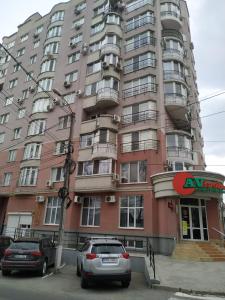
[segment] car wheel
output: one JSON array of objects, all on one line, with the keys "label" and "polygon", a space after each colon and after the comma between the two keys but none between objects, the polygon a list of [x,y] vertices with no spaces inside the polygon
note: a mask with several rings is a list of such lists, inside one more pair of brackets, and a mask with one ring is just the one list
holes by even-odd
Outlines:
[{"label": "car wheel", "polygon": [[124,288],[128,288],[130,284],[130,281],[121,281],[122,287]]},{"label": "car wheel", "polygon": [[86,289],[88,288],[88,283],[87,279],[85,279],[82,275],[81,280],[81,288]]},{"label": "car wheel", "polygon": [[76,274],[79,278],[81,275],[80,269],[78,263],[77,261],[77,263],[77,267]]},{"label": "car wheel", "polygon": [[11,271],[2,269],[2,274],[3,276],[7,276],[10,275]]},{"label": "car wheel", "polygon": [[47,269],[47,260],[45,260],[42,265],[42,267],[40,271],[39,270],[39,275],[42,276],[46,275]]}]

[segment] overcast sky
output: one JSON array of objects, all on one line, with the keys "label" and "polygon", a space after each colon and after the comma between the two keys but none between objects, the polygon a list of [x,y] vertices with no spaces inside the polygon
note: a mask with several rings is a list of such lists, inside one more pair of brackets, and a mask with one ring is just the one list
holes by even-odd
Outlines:
[{"label": "overcast sky", "polygon": [[[192,37],[195,46],[194,50],[197,74],[197,80],[200,94],[199,98],[200,100],[215,93],[225,91],[225,36],[224,32],[225,24],[225,0],[218,0],[214,1],[208,0],[186,0],[189,8]],[[2,2],[0,12],[0,41],[4,35],[9,35],[17,31],[17,25],[23,23],[25,19],[35,12],[39,12],[42,15],[48,13],[55,4],[59,2],[66,2],[68,1],[48,0],[11,0]],[[207,169],[215,172],[219,172],[225,174],[225,112],[214,116],[202,118],[203,130],[203,134],[205,142],[204,152],[206,157]],[[206,101],[201,102],[201,116],[206,116],[210,114],[225,111],[225,94]]]}]

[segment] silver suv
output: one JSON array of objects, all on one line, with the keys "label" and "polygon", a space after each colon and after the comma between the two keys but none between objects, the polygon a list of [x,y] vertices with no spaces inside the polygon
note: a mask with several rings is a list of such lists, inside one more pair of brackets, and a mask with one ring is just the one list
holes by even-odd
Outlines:
[{"label": "silver suv", "polygon": [[92,238],[86,242],[80,250],[77,259],[77,276],[81,276],[81,288],[88,288],[89,281],[121,281],[122,287],[128,287],[130,283],[131,277],[131,267],[129,255],[126,251],[122,243],[114,238]]}]

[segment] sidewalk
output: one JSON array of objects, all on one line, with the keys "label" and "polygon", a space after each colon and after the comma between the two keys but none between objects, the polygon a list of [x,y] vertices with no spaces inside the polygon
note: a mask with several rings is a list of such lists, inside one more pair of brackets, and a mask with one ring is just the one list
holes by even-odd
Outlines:
[{"label": "sidewalk", "polygon": [[182,261],[176,260],[168,256],[157,255],[155,256],[156,274],[156,279],[160,280],[160,284],[155,287],[159,288],[168,289],[179,291],[188,291],[198,292],[204,294],[225,295],[225,262],[202,262]]}]

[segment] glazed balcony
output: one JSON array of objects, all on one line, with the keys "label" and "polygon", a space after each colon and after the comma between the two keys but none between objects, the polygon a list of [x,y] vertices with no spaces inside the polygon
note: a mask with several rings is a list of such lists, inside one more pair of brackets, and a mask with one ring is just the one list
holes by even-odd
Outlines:
[{"label": "glazed balcony", "polygon": [[186,116],[188,111],[187,104],[187,97],[183,95],[176,93],[169,93],[165,94],[165,106],[168,113],[172,119],[174,123],[187,122],[187,120]]},{"label": "glazed balcony", "polygon": [[158,112],[155,110],[145,110],[147,111],[143,111],[136,113],[124,115],[121,118],[121,123],[123,126],[127,126],[131,124],[134,124],[138,122],[150,120],[156,121],[157,119]]},{"label": "glazed balcony", "polygon": [[163,60],[174,60],[179,61],[183,63],[184,61],[184,51],[176,49],[170,48],[166,49],[164,49],[163,54]]},{"label": "glazed balcony", "polygon": [[181,28],[182,24],[181,18],[179,13],[172,11],[161,11],[161,20],[163,27],[163,28],[170,29],[174,29],[179,30]]},{"label": "glazed balcony", "polygon": [[164,73],[164,81],[178,81],[186,85],[186,81],[185,74],[183,72],[175,70],[164,70],[163,75]]},{"label": "glazed balcony", "polygon": [[100,53],[101,57],[108,54],[113,54],[117,56],[120,56],[120,47],[116,44],[109,43],[102,45]]},{"label": "glazed balcony", "polygon": [[125,98],[139,95],[139,94],[151,92],[156,93],[157,91],[157,85],[154,83],[147,83],[145,84],[144,84],[133,87],[123,90],[123,98]]},{"label": "glazed balcony", "polygon": [[100,115],[100,116],[94,119],[88,120],[89,121],[84,121],[81,123],[81,127],[80,134],[84,134],[95,131],[96,129],[103,128],[111,129],[113,131],[118,131],[118,124],[120,123],[115,120],[116,117],[112,115]]},{"label": "glazed balcony", "polygon": [[91,193],[96,192],[100,192],[115,191],[116,189],[116,181],[114,178],[114,174],[96,174],[98,175],[80,176],[76,176],[75,185],[75,191],[78,192],[89,192]]},{"label": "glazed balcony", "polygon": [[122,143],[121,146],[121,152],[123,153],[137,151],[153,150],[157,150],[158,148],[159,141],[158,140],[148,139],[146,140],[138,141],[126,143]]},{"label": "glazed balcony", "polygon": [[174,161],[173,160],[185,162],[191,164],[193,164],[193,151],[190,149],[182,147],[174,146],[168,146],[167,149],[167,156],[168,160]]},{"label": "glazed balcony", "polygon": [[181,33],[182,32],[177,31],[179,30],[170,29],[166,29],[162,31],[162,37],[167,38],[172,37],[170,38],[174,38],[174,37],[180,40],[181,43],[183,43],[183,37]]},{"label": "glazed balcony", "polygon": [[119,101],[119,96],[118,91],[112,88],[110,88],[106,87],[101,89],[97,91],[96,106],[98,107],[105,108],[112,107],[118,105]]},{"label": "glazed balcony", "polygon": [[92,156],[91,158],[92,160],[97,159],[110,159],[117,160],[117,147],[115,144],[109,143],[96,143],[93,145],[92,152]]}]

